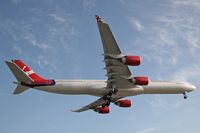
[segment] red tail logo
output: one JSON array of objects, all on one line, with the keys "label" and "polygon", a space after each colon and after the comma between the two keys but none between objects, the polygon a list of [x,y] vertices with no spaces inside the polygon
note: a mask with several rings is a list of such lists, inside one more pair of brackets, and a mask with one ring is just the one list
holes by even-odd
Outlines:
[{"label": "red tail logo", "polygon": [[34,81],[36,82],[39,81],[45,81],[45,79],[40,76],[33,71],[32,71],[30,67],[26,65],[23,61],[19,60],[13,60],[14,63],[24,72]]},{"label": "red tail logo", "polygon": [[55,84],[55,81],[54,80],[50,80],[44,79],[44,78],[40,76],[36,73],[28,66],[22,61],[20,60],[12,60],[12,62],[18,66],[24,73],[31,78],[33,82],[29,83],[25,82],[20,83],[23,85],[31,87],[38,86],[53,85]]}]

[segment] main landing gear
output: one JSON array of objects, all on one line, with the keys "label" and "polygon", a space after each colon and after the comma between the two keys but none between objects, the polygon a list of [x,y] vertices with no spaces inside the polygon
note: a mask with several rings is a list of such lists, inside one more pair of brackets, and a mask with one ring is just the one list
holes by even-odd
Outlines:
[{"label": "main landing gear", "polygon": [[118,89],[116,88],[112,90],[114,95],[115,94],[118,92]]},{"label": "main landing gear", "polygon": [[104,103],[102,106],[103,108],[110,105],[110,103],[112,99],[112,95],[117,93],[118,91],[117,87],[116,89],[115,87],[114,89],[109,91],[108,94],[107,94],[103,96],[103,100],[106,100],[107,102],[108,103]]},{"label": "main landing gear", "polygon": [[184,99],[187,99],[187,96],[185,91],[183,94],[184,95]]}]

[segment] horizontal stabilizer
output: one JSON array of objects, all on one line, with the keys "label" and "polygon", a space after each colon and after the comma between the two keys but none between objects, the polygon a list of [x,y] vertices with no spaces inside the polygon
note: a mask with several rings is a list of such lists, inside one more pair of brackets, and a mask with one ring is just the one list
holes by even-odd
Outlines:
[{"label": "horizontal stabilizer", "polygon": [[19,94],[27,90],[29,88],[27,87],[22,85],[18,85],[13,93],[14,94]]}]

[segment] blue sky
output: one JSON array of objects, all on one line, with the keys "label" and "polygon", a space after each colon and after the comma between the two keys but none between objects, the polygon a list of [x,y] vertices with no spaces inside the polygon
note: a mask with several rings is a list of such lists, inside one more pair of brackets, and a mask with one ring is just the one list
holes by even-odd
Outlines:
[{"label": "blue sky", "polygon": [[106,79],[105,74],[102,54],[103,51],[98,29],[95,20],[94,15],[99,14],[110,26],[123,53],[141,55],[143,59],[142,65],[138,67],[129,67],[134,75],[147,75],[153,80],[166,80],[187,81],[193,83],[199,88],[200,67],[200,63],[199,59],[200,55],[200,0],[109,0],[111,1],[103,0],[99,1],[95,0],[77,0],[73,1],[55,0],[1,0],[0,9],[0,78],[1,82],[0,93],[0,133],[7,133],[17,132],[22,133],[42,133],[46,132],[51,133],[55,132],[64,133],[69,132],[73,133],[88,132],[112,132],[119,133],[123,132],[130,133],[161,133],[177,132],[186,133],[191,132],[196,133],[200,130],[199,126],[200,98],[198,89],[192,93],[188,94],[189,98],[185,101],[182,95],[145,95],[130,97],[134,104],[131,108],[127,109],[111,106],[111,113],[108,115],[100,115],[92,111],[88,111],[83,113],[73,113],[68,110],[78,108],[93,101],[97,97],[87,96],[75,96],[52,94],[30,89],[22,94],[18,95],[12,94],[16,85],[12,84],[15,79],[3,61],[14,59],[21,59],[31,66],[34,71],[47,78],[64,79]]}]

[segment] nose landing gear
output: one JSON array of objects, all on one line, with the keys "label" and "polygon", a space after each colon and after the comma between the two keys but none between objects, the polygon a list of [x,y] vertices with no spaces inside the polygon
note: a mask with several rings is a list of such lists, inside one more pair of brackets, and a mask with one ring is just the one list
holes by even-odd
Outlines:
[{"label": "nose landing gear", "polygon": [[185,91],[183,94],[184,95],[184,99],[187,99],[187,96]]}]

